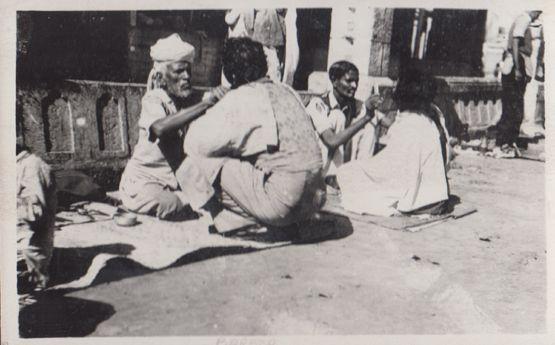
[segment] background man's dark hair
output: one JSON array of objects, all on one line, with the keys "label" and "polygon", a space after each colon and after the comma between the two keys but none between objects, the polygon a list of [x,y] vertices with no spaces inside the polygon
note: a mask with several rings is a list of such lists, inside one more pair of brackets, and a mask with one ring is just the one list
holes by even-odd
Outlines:
[{"label": "background man's dark hair", "polygon": [[344,60],[340,60],[332,64],[329,69],[328,74],[331,81],[334,81],[339,79],[349,72],[350,71],[354,71],[358,73],[359,73],[359,71],[357,67],[352,63]]},{"label": "background man's dark hair", "polygon": [[223,55],[223,71],[224,75],[234,89],[235,88],[247,83],[254,81],[266,76],[268,68],[262,44],[254,41],[249,38],[230,38],[226,43]]}]

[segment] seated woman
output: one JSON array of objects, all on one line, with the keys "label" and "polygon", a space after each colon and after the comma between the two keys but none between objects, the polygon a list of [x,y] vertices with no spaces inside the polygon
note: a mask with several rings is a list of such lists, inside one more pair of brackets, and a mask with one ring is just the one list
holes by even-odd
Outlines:
[{"label": "seated woman", "polygon": [[185,137],[184,149],[187,156],[176,175],[183,191],[187,195],[192,207],[212,215],[213,223],[218,231],[226,231],[257,224],[284,226],[309,218],[322,205],[324,185],[321,173],[322,161],[319,145],[311,121],[295,91],[283,84],[273,82],[266,77],[267,65],[262,45],[248,38],[232,38],[227,41],[223,57],[224,73],[232,88],[219,102],[191,124]]},{"label": "seated woman", "polygon": [[446,175],[447,147],[446,133],[440,121],[439,116],[432,102],[436,93],[436,83],[433,77],[414,67],[409,67],[400,77],[393,95],[399,109],[396,119],[388,132],[389,139],[386,147],[375,156],[345,164],[339,170],[337,176],[342,195],[343,208],[354,212],[385,216],[389,216],[400,213],[411,214],[436,214],[444,212],[449,195],[449,188]]}]

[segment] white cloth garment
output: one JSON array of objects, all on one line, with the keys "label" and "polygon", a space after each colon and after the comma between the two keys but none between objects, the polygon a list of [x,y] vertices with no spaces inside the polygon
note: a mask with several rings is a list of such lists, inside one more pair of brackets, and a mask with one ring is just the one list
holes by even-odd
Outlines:
[{"label": "white cloth garment", "polygon": [[[524,118],[520,129],[522,133],[528,136],[533,137],[539,134],[544,134],[544,130],[541,125],[537,120],[537,107],[539,87],[544,82],[541,82],[532,77],[531,81],[527,84],[524,96]],[[542,28],[538,26],[532,26],[530,27],[532,38],[532,53],[530,59],[533,70],[532,75],[535,76],[537,67],[538,52],[544,35],[541,32]]]},{"label": "white cloth garment", "polygon": [[225,18],[226,23],[228,26],[228,38],[243,37],[251,37],[253,23],[247,24],[247,22],[254,20],[254,9],[243,9],[235,8],[237,9],[232,9],[227,12]]},{"label": "white cloth garment", "polygon": [[[158,143],[150,141],[150,127],[156,121],[177,112],[177,108],[167,93],[162,89],[155,89],[147,92],[144,96],[141,103],[141,114],[138,122],[139,138],[137,143],[122,175],[119,187],[123,205],[134,212],[144,213],[153,208],[153,204],[158,204],[157,196],[152,194],[147,186],[153,183],[174,192],[187,205],[187,199],[178,191],[179,187],[173,171],[167,159],[162,152]],[[181,142],[176,142],[175,145],[181,145]],[[180,136],[176,136],[176,139],[181,140]]]},{"label": "white cloth garment", "polygon": [[374,157],[348,162],[338,169],[337,179],[342,193],[342,203],[344,208],[357,213],[390,216],[397,211],[408,212],[448,199],[448,185],[438,129],[431,119],[423,115],[409,112],[402,112],[397,115],[396,120],[390,128],[388,145]]}]

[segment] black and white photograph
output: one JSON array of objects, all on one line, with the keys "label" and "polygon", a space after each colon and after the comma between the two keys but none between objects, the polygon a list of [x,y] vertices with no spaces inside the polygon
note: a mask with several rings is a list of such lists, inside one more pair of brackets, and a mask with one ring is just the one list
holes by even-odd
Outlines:
[{"label": "black and white photograph", "polygon": [[[553,108],[546,100],[546,40],[552,38],[544,27],[552,19],[548,2],[493,2],[470,8],[413,2],[298,3],[217,2],[217,6],[121,6],[116,9],[94,7],[33,8],[31,2],[13,12],[13,43],[3,47],[2,107],[3,161],[13,162],[2,173],[2,214],[14,214],[2,221],[2,345],[21,341],[89,338],[160,337],[206,337],[213,344],[289,344],[283,336],[536,335],[536,342],[521,341],[517,344],[549,344],[550,333],[548,255],[555,238],[547,233],[550,215],[546,159]],[[3,60],[13,55],[13,66]]]}]

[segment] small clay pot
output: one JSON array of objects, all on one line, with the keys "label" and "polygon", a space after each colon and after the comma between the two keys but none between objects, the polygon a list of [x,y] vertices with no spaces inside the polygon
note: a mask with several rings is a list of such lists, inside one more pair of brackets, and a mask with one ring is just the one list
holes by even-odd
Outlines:
[{"label": "small clay pot", "polygon": [[127,226],[125,227],[133,226],[137,224],[137,216],[131,213],[119,213],[114,215],[114,221],[115,221],[117,225],[122,226]]}]

